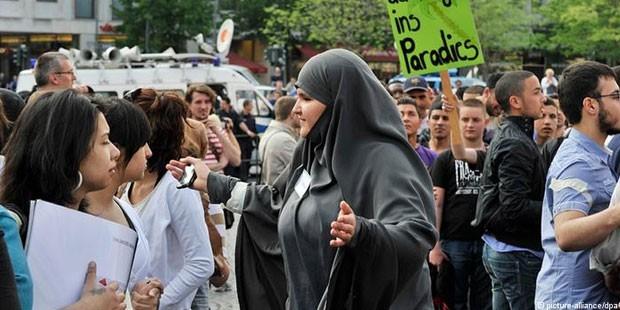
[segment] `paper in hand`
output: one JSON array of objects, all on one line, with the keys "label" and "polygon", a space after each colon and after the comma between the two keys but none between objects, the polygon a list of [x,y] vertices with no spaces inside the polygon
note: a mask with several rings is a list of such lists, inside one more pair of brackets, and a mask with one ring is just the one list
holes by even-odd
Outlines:
[{"label": "paper in hand", "polygon": [[77,301],[81,294],[89,261],[94,261],[97,265],[97,285],[106,286],[113,281],[117,282],[121,291],[125,290],[130,274],[137,242],[137,233],[128,227],[85,213],[44,201],[37,200],[31,207],[26,245],[26,254],[34,286],[34,309],[61,309]]},{"label": "paper in hand", "polygon": [[[590,255],[590,269],[605,273],[612,269],[616,265],[620,262],[620,230],[616,229],[602,242],[593,248],[592,249]],[[620,182],[617,182],[611,197],[610,200],[609,208],[616,208],[620,207]]]}]

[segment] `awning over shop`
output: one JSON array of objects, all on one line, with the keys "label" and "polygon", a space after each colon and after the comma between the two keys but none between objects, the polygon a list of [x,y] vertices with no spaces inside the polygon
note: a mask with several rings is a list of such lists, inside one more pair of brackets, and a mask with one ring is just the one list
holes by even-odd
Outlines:
[{"label": "awning over shop", "polygon": [[373,48],[367,48],[361,51],[361,56],[368,62],[393,62],[398,63],[399,59],[396,50],[392,49],[385,50],[381,50]]},{"label": "awning over shop", "polygon": [[259,74],[267,73],[267,68],[264,66],[242,57],[234,52],[230,52],[228,55],[229,63],[232,64],[242,66],[247,68],[254,73]]},{"label": "awning over shop", "polygon": [[296,46],[304,58],[308,59],[320,53],[322,51],[317,50],[309,45],[305,44],[301,45],[298,45]]}]

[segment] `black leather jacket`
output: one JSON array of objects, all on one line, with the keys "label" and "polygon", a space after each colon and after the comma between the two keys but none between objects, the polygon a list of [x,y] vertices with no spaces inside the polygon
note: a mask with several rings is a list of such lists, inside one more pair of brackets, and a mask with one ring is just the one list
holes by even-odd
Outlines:
[{"label": "black leather jacket", "polygon": [[546,169],[541,156],[532,138],[533,134],[533,119],[523,117],[509,116],[504,119],[488,149],[481,181],[481,189],[478,199],[475,218],[471,225],[482,225],[485,230],[494,235],[496,239],[509,244],[541,251],[541,214],[546,174]]}]

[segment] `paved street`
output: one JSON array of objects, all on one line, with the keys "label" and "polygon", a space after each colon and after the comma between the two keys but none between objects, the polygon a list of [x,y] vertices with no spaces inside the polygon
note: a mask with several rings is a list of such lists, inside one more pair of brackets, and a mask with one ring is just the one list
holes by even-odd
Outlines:
[{"label": "paved street", "polygon": [[236,287],[234,269],[234,254],[237,225],[239,221],[239,216],[235,214],[235,221],[233,227],[226,231],[224,249],[225,256],[228,258],[232,268],[228,283],[230,286],[231,290],[226,292],[218,292],[213,286],[209,292],[209,302],[211,310],[235,310],[239,308],[236,292]]}]

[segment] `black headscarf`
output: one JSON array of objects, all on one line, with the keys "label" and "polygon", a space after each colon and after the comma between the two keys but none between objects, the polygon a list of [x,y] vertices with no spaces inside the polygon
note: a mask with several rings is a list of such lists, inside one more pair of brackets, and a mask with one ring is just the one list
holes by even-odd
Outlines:
[{"label": "black headscarf", "polygon": [[[376,189],[383,187],[402,188],[398,195],[409,196],[415,206],[422,211],[429,221],[435,222],[432,195],[432,182],[422,162],[409,144],[397,109],[390,96],[377,79],[364,61],[353,53],[343,49],[333,49],[318,55],[309,60],[301,70],[297,84],[302,89],[311,97],[327,105],[327,108],[303,142],[302,165],[307,168],[309,163],[316,159],[325,165],[331,177],[337,180],[343,192],[344,199],[356,210],[364,209],[363,205],[369,205],[369,198],[376,195],[382,196],[379,191],[363,187],[366,182],[378,183]],[[383,177],[383,180],[368,180],[369,173]],[[393,184],[397,180],[407,180],[404,184]],[[392,222],[401,222],[399,217]]]},{"label": "black headscarf", "polygon": [[[408,143],[405,131],[395,104],[364,61],[348,50],[334,49],[315,56],[306,63],[300,72],[297,86],[311,97],[326,105],[326,109],[294,154],[292,168],[296,169],[288,185],[285,200],[293,190],[300,169],[306,169],[311,176],[310,199],[320,215],[326,214],[324,209],[339,208],[334,195],[321,195],[334,185],[357,215],[359,228],[354,247],[341,248],[334,257],[328,287],[322,300],[322,307],[333,309],[386,309],[402,298],[408,299],[407,307],[420,309],[430,303],[430,278],[424,268],[426,256],[435,243],[434,212],[432,193],[432,183],[423,163]],[[408,283],[416,283],[415,291],[403,292]],[[328,252],[332,249],[322,248],[318,251]],[[288,239],[283,244],[286,250]],[[307,228],[299,227],[299,232]]]}]

